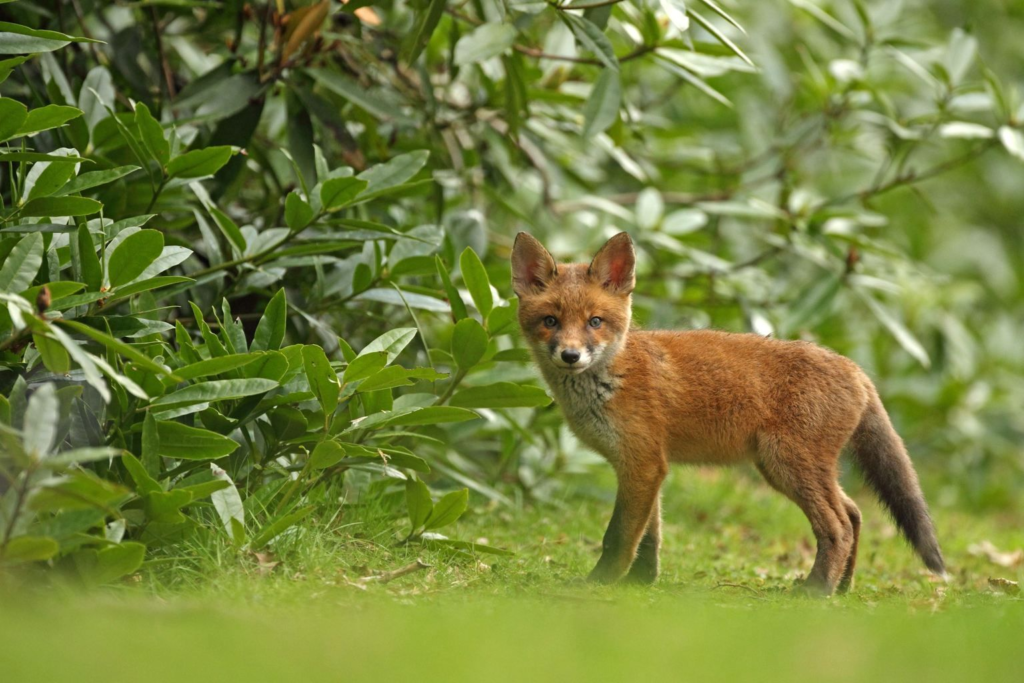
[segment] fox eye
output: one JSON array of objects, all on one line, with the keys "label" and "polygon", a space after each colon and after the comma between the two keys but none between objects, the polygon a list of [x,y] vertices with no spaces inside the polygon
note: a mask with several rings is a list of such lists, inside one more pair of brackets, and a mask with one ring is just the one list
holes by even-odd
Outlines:
[{"label": "fox eye", "polygon": [[550,328],[555,328],[558,324],[558,320],[553,316],[548,315],[544,319],[544,323],[545,327]]},{"label": "fox eye", "polygon": [[601,317],[593,316],[588,322],[589,326],[596,329],[601,327],[603,321]]}]

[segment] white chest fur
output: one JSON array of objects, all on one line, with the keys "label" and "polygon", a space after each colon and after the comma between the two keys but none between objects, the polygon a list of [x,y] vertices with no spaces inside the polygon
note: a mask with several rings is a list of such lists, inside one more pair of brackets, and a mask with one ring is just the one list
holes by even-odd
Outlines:
[{"label": "white chest fur", "polygon": [[609,420],[605,408],[606,404],[615,392],[618,382],[608,371],[606,367],[598,367],[579,374],[570,374],[555,370],[544,374],[563,412],[570,427],[580,440],[610,460],[615,460],[618,452],[618,437]]}]

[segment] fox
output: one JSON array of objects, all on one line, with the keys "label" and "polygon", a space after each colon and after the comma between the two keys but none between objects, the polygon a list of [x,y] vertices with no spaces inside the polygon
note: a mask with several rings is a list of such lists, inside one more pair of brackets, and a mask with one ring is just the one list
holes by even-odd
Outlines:
[{"label": "fox", "polygon": [[931,572],[945,578],[945,565],[928,508],[909,455],[868,375],[854,361],[814,343],[711,330],[651,331],[636,329],[632,323],[632,293],[636,285],[636,255],[631,238],[624,232],[614,235],[588,263],[558,264],[539,241],[523,231],[516,236],[511,255],[511,273],[522,336],[573,433],[610,463],[616,473],[617,491],[613,512],[601,545],[601,556],[587,580],[603,583],[626,581],[651,585],[658,577],[661,540],[661,489],[671,464],[729,465],[752,461],[769,485],[793,501],[807,517],[818,546],[812,568],[799,588],[805,592],[827,595],[849,591],[853,583],[862,516],[855,502],[839,485],[839,457],[846,447],[901,532]]}]

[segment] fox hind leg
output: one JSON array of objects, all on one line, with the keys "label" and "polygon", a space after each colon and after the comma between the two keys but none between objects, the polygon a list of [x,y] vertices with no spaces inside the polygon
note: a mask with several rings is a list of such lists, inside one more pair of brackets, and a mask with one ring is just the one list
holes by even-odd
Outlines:
[{"label": "fox hind leg", "polygon": [[856,528],[844,500],[848,500],[838,484],[834,463],[838,456],[827,466],[808,452],[792,448],[782,450],[770,447],[760,454],[758,467],[768,483],[794,501],[802,510],[810,523],[817,542],[817,550],[814,565],[804,584],[805,589],[830,595],[847,575],[852,579],[855,543],[859,529],[859,512]]},{"label": "fox hind leg", "polygon": [[840,489],[843,500],[844,507],[852,527],[853,533],[853,538],[852,547],[843,574],[837,587],[837,591],[841,593],[848,592],[852,586],[857,557],[860,530],[861,526],[861,514],[858,507],[852,499]]}]

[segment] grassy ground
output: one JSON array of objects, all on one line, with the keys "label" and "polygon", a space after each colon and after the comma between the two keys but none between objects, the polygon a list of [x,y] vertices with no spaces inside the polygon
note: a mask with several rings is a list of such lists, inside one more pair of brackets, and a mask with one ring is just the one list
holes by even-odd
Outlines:
[{"label": "grassy ground", "polygon": [[[129,582],[85,596],[60,585],[44,592],[8,584],[0,613],[0,668],[8,681],[110,681],[141,677],[149,681],[204,679],[314,680],[479,679],[508,680],[632,680],[654,675],[713,680],[752,678],[759,680],[1022,680],[1024,673],[1024,602],[1018,594],[993,589],[988,579],[1024,580],[1022,567],[1004,567],[967,549],[984,540],[1005,551],[1024,547],[1024,524],[1012,515],[977,517],[953,510],[934,510],[953,577],[948,585],[931,579],[866,494],[857,497],[866,516],[856,588],[848,595],[819,600],[793,596],[792,583],[810,568],[814,546],[800,511],[744,472],[681,470],[669,481],[664,498],[665,535],[662,578],[655,587],[595,587],[578,583],[595,560],[613,489],[607,477],[581,480],[559,503],[516,510],[479,504],[451,532],[451,536],[515,550],[515,557],[463,557],[396,543],[396,524],[377,505],[345,511],[330,528],[314,527],[281,542],[270,556],[235,555],[225,542],[205,542],[176,557],[157,557]],[[419,558],[431,566],[387,582],[365,578],[406,566]]]}]

